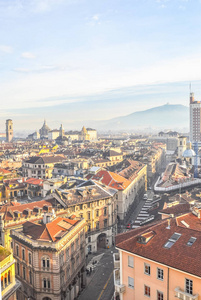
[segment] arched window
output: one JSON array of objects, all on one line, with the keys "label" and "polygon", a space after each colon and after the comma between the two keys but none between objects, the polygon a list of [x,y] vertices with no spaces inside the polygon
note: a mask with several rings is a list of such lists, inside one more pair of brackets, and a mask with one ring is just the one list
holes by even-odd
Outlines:
[{"label": "arched window", "polygon": [[22,249],[22,259],[25,260],[25,249]]},{"label": "arched window", "polygon": [[6,288],[7,284],[7,272],[4,276],[4,285]]},{"label": "arched window", "polygon": [[44,256],[43,258],[42,256],[42,268],[44,268],[49,269],[50,267],[50,258],[48,256]]}]

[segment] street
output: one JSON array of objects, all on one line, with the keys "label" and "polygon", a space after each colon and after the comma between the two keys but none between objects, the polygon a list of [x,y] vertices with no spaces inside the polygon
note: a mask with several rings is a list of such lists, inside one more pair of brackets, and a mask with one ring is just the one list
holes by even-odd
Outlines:
[{"label": "street", "polygon": [[[87,280],[88,284],[86,288],[81,294],[78,299],[79,300],[111,300],[112,297],[114,292],[114,288],[113,269],[114,265],[113,264],[113,254],[115,250],[114,246],[113,248],[103,250],[104,255],[103,255],[91,276],[87,275]],[[94,259],[96,259],[96,256],[94,256]]]}]

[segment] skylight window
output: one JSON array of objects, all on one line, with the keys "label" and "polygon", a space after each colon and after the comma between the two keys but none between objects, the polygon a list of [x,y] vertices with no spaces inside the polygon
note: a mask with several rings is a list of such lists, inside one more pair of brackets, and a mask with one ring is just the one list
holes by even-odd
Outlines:
[{"label": "skylight window", "polygon": [[174,233],[169,239],[164,246],[166,248],[170,249],[179,238],[180,238],[181,234],[177,233]]},{"label": "skylight window", "polygon": [[195,237],[191,237],[187,243],[188,246],[192,246],[196,240],[196,238]]}]

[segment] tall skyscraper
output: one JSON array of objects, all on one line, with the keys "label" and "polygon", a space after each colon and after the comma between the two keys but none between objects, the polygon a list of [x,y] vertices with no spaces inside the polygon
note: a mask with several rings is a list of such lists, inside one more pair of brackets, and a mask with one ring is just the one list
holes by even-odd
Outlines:
[{"label": "tall skyscraper", "polygon": [[11,119],[7,119],[6,122],[6,140],[7,142],[11,142],[13,138],[13,123]]},{"label": "tall skyscraper", "polygon": [[193,142],[201,142],[201,102],[199,101],[195,101],[194,97],[194,93],[190,93],[190,141]]}]

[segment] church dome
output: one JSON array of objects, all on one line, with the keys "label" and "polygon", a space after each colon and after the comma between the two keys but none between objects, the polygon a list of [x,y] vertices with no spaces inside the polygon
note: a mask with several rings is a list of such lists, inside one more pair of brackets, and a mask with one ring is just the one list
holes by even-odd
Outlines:
[{"label": "church dome", "polygon": [[191,149],[187,149],[183,152],[182,156],[185,158],[190,158],[196,156],[195,152],[193,152],[195,151]]}]

